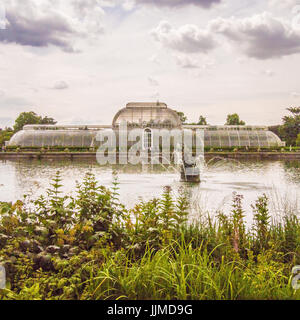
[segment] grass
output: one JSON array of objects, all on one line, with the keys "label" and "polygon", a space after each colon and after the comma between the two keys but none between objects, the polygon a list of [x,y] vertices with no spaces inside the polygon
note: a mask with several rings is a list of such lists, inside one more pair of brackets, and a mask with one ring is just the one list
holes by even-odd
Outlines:
[{"label": "grass", "polygon": [[300,299],[300,291],[292,288],[292,268],[296,265],[300,265],[300,227],[297,212],[286,214],[279,223],[272,220],[267,196],[262,194],[252,206],[253,212],[253,225],[248,229],[244,223],[243,196],[234,193],[231,212],[223,213],[213,219],[208,217],[200,222],[191,224],[187,222],[189,211],[189,200],[185,189],[180,189],[177,198],[173,198],[171,187],[166,187],[161,198],[139,203],[131,210],[126,209],[118,200],[118,183],[116,177],[113,189],[107,189],[99,185],[91,173],[87,174],[82,184],[77,186],[77,193],[75,197],[63,196],[61,192],[61,181],[59,172],[52,182],[46,196],[35,200],[27,199],[14,203],[1,203],[0,208],[0,263],[5,266],[7,275],[7,288],[0,291],[0,299],[61,299],[115,299],[155,299],[160,300],[189,299],[230,300],[253,299]]}]

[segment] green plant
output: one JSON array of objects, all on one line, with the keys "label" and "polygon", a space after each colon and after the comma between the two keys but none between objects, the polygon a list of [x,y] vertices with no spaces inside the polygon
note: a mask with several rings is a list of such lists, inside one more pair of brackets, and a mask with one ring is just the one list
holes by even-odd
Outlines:
[{"label": "green plant", "polygon": [[264,194],[263,196],[259,197],[254,206],[253,204],[252,206],[254,213],[254,230],[256,233],[257,245],[260,249],[262,248],[266,248],[268,247],[268,243],[270,239],[270,233],[269,229],[270,223],[270,218],[268,206],[268,199],[266,195]]},{"label": "green plant", "polygon": [[88,171],[81,183],[77,183],[76,196],[65,196],[62,191],[62,179],[58,171],[46,194],[35,200],[27,199],[13,203],[0,203],[0,263],[5,266],[7,275],[7,288],[0,291],[0,299],[16,300],[27,299],[230,299],[300,299],[300,291],[292,290],[290,269],[300,262],[300,229],[299,218],[294,214],[286,214],[281,221],[271,221],[267,195],[260,196],[253,206],[254,218],[252,228],[248,230],[245,225],[241,195],[234,194],[231,212],[220,212],[215,219],[209,214],[193,224],[188,221],[189,205],[187,190],[181,188],[176,197],[170,187],[165,187],[162,197],[137,203],[133,209],[127,209],[119,201],[117,175],[114,171],[113,188],[109,189],[99,185],[94,175]]}]

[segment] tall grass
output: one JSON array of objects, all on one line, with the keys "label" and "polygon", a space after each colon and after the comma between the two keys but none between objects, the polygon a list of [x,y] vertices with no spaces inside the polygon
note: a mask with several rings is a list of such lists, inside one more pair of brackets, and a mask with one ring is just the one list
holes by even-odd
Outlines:
[{"label": "tall grass", "polygon": [[26,204],[20,201],[13,203],[1,203],[0,208],[0,262],[5,266],[7,273],[7,288],[0,291],[0,299],[218,299],[300,299],[300,291],[293,290],[291,284],[292,278],[291,271],[293,266],[300,265],[300,227],[297,212],[288,214],[278,222],[272,220],[267,196],[262,194],[252,206],[253,212],[253,225],[247,229],[244,219],[243,196],[234,193],[231,212],[212,217],[208,214],[206,219],[188,224],[189,204],[188,194],[183,189],[179,190],[177,198],[173,198],[171,187],[166,187],[161,198],[139,203],[131,210],[126,209],[118,200],[118,184],[116,176],[113,189],[109,190],[99,185],[92,174],[87,174],[82,184],[77,186],[77,195],[73,197],[60,195],[61,181],[59,173],[52,182],[46,197],[41,197]]},{"label": "tall grass", "polygon": [[216,300],[227,299],[300,299],[300,292],[294,291],[290,285],[290,277],[284,274],[285,265],[273,259],[271,250],[258,255],[258,261],[251,260],[245,261],[235,257],[230,261],[223,256],[217,262],[213,257],[213,251],[209,252],[203,248],[194,249],[191,244],[185,245],[175,243],[155,253],[151,250],[147,250],[141,259],[132,263],[125,254],[121,254],[106,261],[95,277],[90,279],[86,291],[81,298],[100,299],[193,299],[205,300],[210,299]]}]

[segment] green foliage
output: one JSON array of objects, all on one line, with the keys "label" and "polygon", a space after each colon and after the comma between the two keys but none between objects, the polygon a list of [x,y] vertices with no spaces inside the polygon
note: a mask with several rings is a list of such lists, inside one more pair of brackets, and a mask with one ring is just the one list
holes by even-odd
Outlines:
[{"label": "green foliage", "polygon": [[33,124],[56,124],[56,122],[53,118],[45,117],[44,118],[36,114],[35,112],[31,111],[29,112],[23,112],[19,115],[15,121],[14,127],[14,131],[16,132],[21,131],[24,126],[24,125]]},{"label": "green foliage", "polygon": [[300,107],[292,107],[287,109],[291,114],[291,115],[283,117],[283,124],[281,125],[270,127],[269,129],[276,134],[283,140],[286,141],[286,145],[289,146],[300,146],[300,136],[299,138],[300,132]]},{"label": "green foliage", "polygon": [[299,146],[300,148],[300,132],[297,136],[296,142],[296,146]]},{"label": "green foliage", "polygon": [[206,118],[201,115],[199,118],[199,120],[197,124],[200,125],[208,125]]},{"label": "green foliage", "polygon": [[182,124],[185,124],[187,120],[187,118],[183,112],[177,112],[177,116],[178,115],[180,119]]},{"label": "green foliage", "polygon": [[13,130],[10,128],[6,128],[3,130],[0,129],[0,146],[4,146],[6,141],[9,141],[13,134]]},{"label": "green foliage", "polygon": [[295,146],[297,137],[300,132],[300,107],[296,108],[287,108],[287,110],[292,114],[289,116],[285,116],[283,119],[283,124],[280,128],[279,131],[281,136],[283,137],[284,141],[286,141],[287,145],[291,145]]},{"label": "green foliage", "polygon": [[245,122],[241,120],[240,119],[239,115],[236,113],[232,114],[230,114],[227,116],[227,120],[225,124],[226,125],[245,125]]},{"label": "green foliage", "polygon": [[254,206],[253,204],[252,206],[254,213],[254,231],[256,232],[257,246],[261,248],[266,248],[268,247],[268,243],[270,239],[269,226],[270,228],[270,218],[268,206],[268,199],[266,195],[264,194],[263,196],[259,197]]},{"label": "green foliage", "polygon": [[0,263],[5,266],[7,277],[7,288],[0,291],[0,299],[185,299],[300,299],[300,291],[294,291],[291,286],[291,270],[293,266],[300,263],[300,231],[299,218],[295,215],[286,215],[280,223],[271,222],[266,195],[260,196],[253,206],[254,222],[250,230],[246,229],[241,195],[234,194],[231,212],[227,214],[221,213],[213,219],[209,215],[196,223],[188,223],[189,203],[187,190],[182,188],[176,193],[169,187],[165,187],[163,194],[160,198],[147,201],[140,201],[133,209],[126,209],[119,201],[117,176],[114,172],[113,188],[109,189],[99,185],[94,175],[88,172],[82,182],[77,184],[76,196],[65,196],[62,191],[61,177],[59,171],[52,181],[46,195],[34,200],[25,197],[23,201],[0,204]]}]

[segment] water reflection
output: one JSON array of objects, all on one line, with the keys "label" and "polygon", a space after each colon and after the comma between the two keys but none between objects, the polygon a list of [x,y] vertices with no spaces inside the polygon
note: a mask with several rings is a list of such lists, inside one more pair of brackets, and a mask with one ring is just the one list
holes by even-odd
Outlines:
[{"label": "water reflection", "polygon": [[[192,216],[197,218],[206,211],[216,215],[219,211],[229,212],[231,203],[232,195],[234,191],[244,195],[244,206],[248,222],[252,219],[251,203],[255,201],[259,195],[266,193],[271,199],[271,207],[273,216],[279,215],[283,211],[299,212],[300,204],[300,165],[298,161],[239,161],[219,158],[215,158],[208,161],[201,166],[201,185],[184,185],[189,189],[192,205]],[[124,165],[110,167],[106,166],[100,166],[94,161],[24,161],[20,162],[0,161],[0,201],[14,201],[26,194],[36,197],[45,192],[49,185],[49,180],[55,175],[56,171],[60,171],[62,176],[64,186],[63,191],[69,194],[76,194],[76,181],[81,181],[87,171],[93,172],[101,184],[109,187],[112,186],[112,171],[117,170],[120,184],[120,195],[121,201],[130,207],[141,197],[146,200],[161,194],[164,186],[170,185],[176,193],[176,190],[184,184],[180,182],[179,169],[174,166],[148,165],[140,165],[136,166]]]}]

